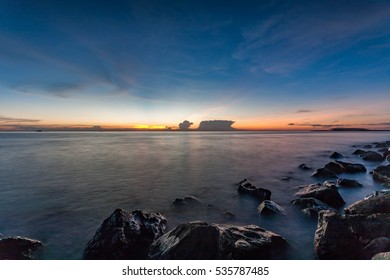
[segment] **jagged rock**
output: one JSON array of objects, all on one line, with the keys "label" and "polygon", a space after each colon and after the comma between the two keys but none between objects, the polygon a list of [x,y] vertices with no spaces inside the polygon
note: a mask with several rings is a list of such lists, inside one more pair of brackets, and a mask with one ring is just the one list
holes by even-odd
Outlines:
[{"label": "jagged rock", "polygon": [[327,204],[317,199],[313,198],[299,198],[292,201],[292,204],[300,207],[302,212],[306,215],[311,218],[318,218],[318,214],[320,211],[329,210],[327,211],[337,212],[336,210]]},{"label": "jagged rock", "polygon": [[249,180],[245,179],[239,183],[238,192],[242,194],[247,194],[252,196],[256,198],[261,202],[265,200],[270,200],[271,198],[271,191],[267,189],[262,188],[258,188],[252,184]]},{"label": "jagged rock", "polygon": [[386,213],[390,213],[390,191],[389,193],[379,194],[381,195],[372,196],[366,199],[361,200],[354,203],[345,209],[345,213],[348,214],[363,214]]},{"label": "jagged rock", "polygon": [[336,159],[336,163],[337,163],[342,166],[343,170],[343,172],[348,173],[357,173],[366,172],[367,170],[364,165],[360,164],[348,163],[349,162],[337,161]]},{"label": "jagged rock", "polygon": [[324,167],[326,169],[331,171],[336,174],[340,174],[344,172],[344,170],[343,166],[339,164],[336,162],[331,162],[327,163]]},{"label": "jagged rock", "polygon": [[329,187],[319,184],[312,184],[310,185],[302,186],[300,191],[298,191],[295,195],[300,198],[314,198],[319,200],[333,207],[337,208],[342,206],[346,203],[345,202],[339,193],[337,188],[335,187]]},{"label": "jagged rock", "polygon": [[370,152],[366,152],[363,156],[362,154],[362,159],[368,161],[377,161],[379,162],[384,160],[383,156],[382,155],[378,153],[373,151],[368,151]]},{"label": "jagged rock", "polygon": [[149,256],[150,259],[170,259],[175,260],[198,259],[202,260],[223,259],[267,259],[280,258],[280,255],[285,249],[287,242],[283,237],[270,231],[267,231],[257,226],[252,225],[244,226],[237,226],[209,224],[205,222],[191,222],[189,223],[181,224],[155,241],[150,247]]},{"label": "jagged rock", "polygon": [[390,231],[390,214],[386,213],[379,213],[368,215],[349,215],[341,216],[336,213],[327,211],[321,211],[319,214],[317,229],[315,233],[314,244],[315,253],[319,259],[365,259],[364,248],[377,237],[387,236]]},{"label": "jagged rock", "polygon": [[367,151],[361,150],[362,149],[359,149],[355,150],[352,154],[360,155],[364,155]]},{"label": "jagged rock", "polygon": [[136,210],[131,212],[127,212],[121,209],[116,209],[102,224],[98,229],[92,239],[88,242],[84,251],[84,259],[101,259],[105,260],[114,259],[144,259],[147,255],[147,251],[150,244],[164,233],[166,229],[166,218],[159,213],[148,213],[140,210]]},{"label": "jagged rock", "polygon": [[368,244],[368,245],[364,247],[364,254],[366,259],[370,259],[375,255],[379,253],[386,252],[390,251],[390,238],[386,237],[379,237],[374,239]]},{"label": "jagged rock", "polygon": [[329,157],[333,159],[339,159],[344,157],[341,153],[335,152],[333,152]]},{"label": "jagged rock", "polygon": [[379,253],[374,256],[373,256],[372,260],[390,260],[390,250],[389,252]]},{"label": "jagged rock", "polygon": [[304,170],[311,170],[312,168],[303,163],[299,165],[298,168]]},{"label": "jagged rock", "polygon": [[17,260],[26,260],[35,258],[37,254],[42,247],[42,243],[40,241],[24,237],[18,236],[8,237],[0,239],[0,259]]},{"label": "jagged rock", "polygon": [[204,204],[197,198],[193,196],[187,196],[183,198],[177,198],[172,202],[171,207],[177,208],[192,207],[190,208],[204,206]]},{"label": "jagged rock", "polygon": [[337,185],[344,187],[352,188],[357,187],[363,187],[363,185],[358,182],[359,181],[348,179],[340,179],[338,180],[337,181]]},{"label": "jagged rock", "polygon": [[390,189],[386,189],[379,191],[375,191],[365,196],[364,199],[368,199],[374,197],[385,194],[390,194]]},{"label": "jagged rock", "polygon": [[258,210],[259,214],[266,215],[278,214],[281,215],[286,215],[286,213],[284,209],[280,206],[274,202],[270,200],[265,200],[259,205]]},{"label": "jagged rock", "polygon": [[333,172],[325,168],[318,168],[312,175],[313,177],[329,179],[336,179],[338,178],[336,174],[336,173]]},{"label": "jagged rock", "polygon": [[390,184],[390,165],[386,165],[388,166],[380,166],[373,170],[373,179],[378,181],[388,183]]}]

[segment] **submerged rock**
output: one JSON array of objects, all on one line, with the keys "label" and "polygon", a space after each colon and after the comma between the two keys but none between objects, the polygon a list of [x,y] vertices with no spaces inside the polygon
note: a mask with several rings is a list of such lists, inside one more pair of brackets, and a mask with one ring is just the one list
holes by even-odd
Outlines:
[{"label": "submerged rock", "polygon": [[390,165],[386,165],[388,166],[380,166],[373,170],[373,179],[378,181],[388,183],[390,184]]},{"label": "submerged rock", "polygon": [[337,174],[333,172],[328,169],[324,168],[320,168],[316,170],[312,175],[314,177],[328,179],[336,179],[338,178]]},{"label": "submerged rock", "polygon": [[355,150],[352,154],[360,155],[364,155],[367,151],[361,150],[362,149],[359,149]]},{"label": "submerged rock", "polygon": [[199,200],[199,199],[193,196],[187,196],[183,198],[177,198],[172,202],[171,207],[177,208],[198,207],[205,205]]},{"label": "submerged rock", "polygon": [[121,209],[116,209],[102,224],[98,229],[92,239],[88,242],[84,251],[84,259],[100,259],[104,260],[115,259],[142,259],[146,258],[149,245],[166,231],[166,218],[159,213],[149,213],[138,210],[127,212]]},{"label": "submerged rock", "polygon": [[0,239],[0,259],[17,260],[26,260],[35,258],[39,251],[42,247],[42,243],[40,241],[24,237],[18,236],[8,237]]},{"label": "submerged rock", "polygon": [[329,157],[333,159],[339,159],[344,157],[341,153],[335,152],[333,152]]},{"label": "submerged rock", "polygon": [[329,210],[327,211],[337,212],[334,208],[323,202],[317,199],[309,197],[310,198],[299,198],[292,201],[292,204],[300,207],[302,212],[306,215],[311,218],[317,218],[320,211]]},{"label": "submerged rock", "polygon": [[312,170],[312,168],[303,163],[299,165],[298,168],[304,170]]},{"label": "submerged rock", "polygon": [[198,259],[202,260],[223,259],[269,259],[280,258],[282,253],[287,245],[287,241],[279,235],[261,228],[253,225],[243,226],[237,226],[209,224],[205,222],[192,222],[181,224],[159,238],[150,246],[149,257],[151,259],[191,260]]},{"label": "submerged rock", "polygon": [[236,218],[236,216],[230,211],[226,211],[222,213],[222,217],[228,220],[235,220]]},{"label": "submerged rock", "polygon": [[337,181],[337,185],[344,187],[352,188],[359,187],[363,187],[363,185],[358,182],[359,181],[348,179],[340,179],[338,180]]},{"label": "submerged rock", "polygon": [[363,214],[386,213],[390,213],[390,192],[388,193],[381,194],[374,196],[372,196],[366,199],[361,200],[354,203],[345,209],[345,213],[348,214]]},{"label": "submerged rock", "polygon": [[348,173],[359,173],[366,172],[367,170],[364,165],[340,161],[336,161],[336,163],[340,165],[343,169],[343,172]]},{"label": "submerged rock", "polygon": [[270,200],[265,200],[259,205],[258,210],[259,214],[266,215],[278,214],[281,215],[286,215],[286,213],[284,209],[280,206],[274,202]]},{"label": "submerged rock", "polygon": [[314,198],[319,200],[333,207],[337,208],[342,206],[346,203],[345,202],[339,193],[337,188],[335,187],[328,187],[321,184],[312,184],[310,185],[302,186],[300,191],[298,191],[295,195],[300,198]]},{"label": "submerged rock", "polygon": [[247,194],[256,198],[261,202],[265,200],[270,200],[271,198],[271,191],[267,189],[262,188],[258,188],[252,184],[249,180],[245,179],[239,183],[238,192],[242,194]]},{"label": "submerged rock", "polygon": [[363,156],[362,154],[362,159],[368,161],[377,161],[379,162],[384,160],[383,156],[382,155],[378,153],[373,151],[368,151],[370,152],[366,152]]}]

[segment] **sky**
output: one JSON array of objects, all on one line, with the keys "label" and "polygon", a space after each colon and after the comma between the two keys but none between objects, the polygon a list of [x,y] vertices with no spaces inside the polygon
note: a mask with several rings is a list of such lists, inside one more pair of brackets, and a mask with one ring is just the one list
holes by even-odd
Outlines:
[{"label": "sky", "polygon": [[104,128],[176,128],[187,119],[195,129],[202,120],[232,120],[236,129],[314,129],[349,128],[390,129],[390,1],[254,1],[246,0],[234,1],[198,0],[178,1],[70,0],[66,1],[52,0],[0,0],[0,129],[7,130],[17,129],[100,126]]}]

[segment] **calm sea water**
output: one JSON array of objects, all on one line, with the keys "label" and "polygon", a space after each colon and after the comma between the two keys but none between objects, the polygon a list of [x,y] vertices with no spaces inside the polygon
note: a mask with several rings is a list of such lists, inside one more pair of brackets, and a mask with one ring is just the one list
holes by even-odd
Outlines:
[{"label": "calm sea water", "polygon": [[[92,132],[76,133],[69,132],[49,133],[0,133],[0,232],[3,236],[21,235],[42,240],[45,246],[42,257],[46,259],[81,259],[85,245],[105,218],[117,208],[128,210],[141,209],[160,212],[167,217],[170,229],[182,221],[203,220],[214,223],[255,224],[283,235],[291,244],[289,259],[313,259],[313,238],[316,222],[305,217],[290,204],[297,185],[318,182],[310,176],[311,172],[300,171],[297,167],[302,162],[317,169],[328,162],[330,153],[336,150],[346,155],[346,161],[361,162],[360,158],[351,154],[357,145],[379,141],[390,140],[390,132],[191,132],[187,133],[173,132],[144,132],[96,133]],[[287,216],[264,218],[257,215],[258,202],[248,197],[238,195],[236,183],[248,177],[256,186],[271,189],[273,200],[286,209]],[[358,190],[340,190],[348,205],[374,190],[381,189],[380,185],[372,181],[370,174],[346,175],[345,178],[358,179],[365,187]],[[213,206],[202,211],[196,210],[179,211],[170,207],[173,199],[192,195]],[[220,214],[229,210],[237,216],[235,221],[229,221]],[[364,162],[369,171],[376,165]],[[293,177],[288,182],[280,179],[286,176]]]}]

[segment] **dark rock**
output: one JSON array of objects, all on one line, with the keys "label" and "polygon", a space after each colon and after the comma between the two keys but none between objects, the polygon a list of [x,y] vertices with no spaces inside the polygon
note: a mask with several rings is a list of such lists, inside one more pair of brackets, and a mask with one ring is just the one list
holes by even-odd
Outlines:
[{"label": "dark rock", "polygon": [[360,150],[362,149],[358,149],[354,151],[353,154],[359,155],[363,155],[368,151]]},{"label": "dark rock", "polygon": [[368,149],[372,148],[372,145],[367,144],[362,147],[364,148],[368,148]]},{"label": "dark rock", "polygon": [[385,194],[389,194],[390,193],[390,189],[386,189],[379,191],[375,191],[365,196],[364,199],[368,199],[374,197]]},{"label": "dark rock", "polygon": [[376,143],[375,148],[386,148],[390,147],[390,141],[388,141],[384,142]]},{"label": "dark rock", "polygon": [[193,260],[196,259],[204,260],[221,259],[266,259],[279,258],[281,253],[285,248],[287,244],[286,240],[281,236],[270,231],[267,231],[257,226],[252,225],[239,227],[238,226],[209,224],[205,222],[191,222],[184,224],[180,224],[171,231],[165,234],[157,240],[150,246],[149,257],[151,259]]},{"label": "dark rock", "polygon": [[341,216],[333,212],[325,211],[321,211],[319,214],[317,229],[315,233],[314,244],[315,254],[321,259],[365,259],[364,248],[376,238],[380,237],[387,236],[390,231],[390,214],[386,213],[379,213],[368,215],[349,215]]},{"label": "dark rock", "polygon": [[372,196],[366,199],[361,200],[354,203],[345,209],[345,213],[348,214],[363,214],[386,213],[390,213],[390,191],[389,193],[379,194],[381,195]]},{"label": "dark rock", "polygon": [[335,159],[339,159],[344,157],[341,153],[335,152],[333,152],[330,156],[330,158]]},{"label": "dark rock", "polygon": [[386,157],[386,161],[390,161],[390,155],[387,155]]},{"label": "dark rock", "polygon": [[312,170],[312,168],[303,163],[304,164],[300,164],[298,167],[299,169],[306,170]]},{"label": "dark rock", "polygon": [[343,172],[348,173],[357,173],[366,172],[367,170],[364,165],[360,164],[357,164],[340,161],[336,161],[336,163],[337,163],[343,167]]},{"label": "dark rock", "polygon": [[232,212],[228,211],[224,211],[226,212],[222,213],[222,217],[228,220],[235,220],[236,218],[235,216]]},{"label": "dark rock", "polygon": [[372,257],[373,260],[390,260],[390,252],[386,252],[382,253],[379,253]]},{"label": "dark rock", "polygon": [[27,260],[35,258],[39,251],[42,247],[42,243],[40,241],[19,236],[12,237],[7,237],[0,240],[0,259],[5,260],[3,259],[14,260]]},{"label": "dark rock", "polygon": [[336,174],[340,174],[344,172],[344,170],[343,166],[339,164],[336,162],[331,162],[327,163],[324,167],[326,169]]},{"label": "dark rock", "polygon": [[252,184],[249,180],[245,179],[239,183],[238,192],[242,194],[247,194],[256,198],[261,202],[265,200],[270,200],[271,198],[271,191],[267,189],[262,188],[258,188]]},{"label": "dark rock", "polygon": [[272,214],[286,215],[285,210],[280,206],[274,202],[270,200],[265,200],[259,205],[258,210],[259,214],[266,215],[274,215]]},{"label": "dark rock", "polygon": [[187,207],[191,207],[191,208],[195,207],[204,206],[204,204],[197,198],[193,196],[187,196],[183,198],[177,198],[172,202],[171,207],[180,208]]},{"label": "dark rock", "polygon": [[373,179],[378,181],[388,183],[390,184],[390,165],[386,165],[388,166],[380,166],[373,170]]},{"label": "dark rock", "polygon": [[379,237],[374,239],[368,244],[368,245],[364,247],[364,254],[366,259],[370,259],[376,254],[390,251],[390,238],[386,237]]},{"label": "dark rock", "polygon": [[379,151],[377,152],[384,153],[385,153],[389,151],[389,149],[387,148],[382,148],[377,150]]},{"label": "dark rock", "polygon": [[378,153],[373,151],[368,151],[370,152],[366,152],[363,156],[362,154],[362,159],[368,161],[383,161],[384,159],[382,155]]},{"label": "dark rock", "polygon": [[323,185],[319,184],[310,184],[312,185],[308,185],[301,187],[301,190],[294,194],[300,198],[314,198],[319,200],[333,207],[337,208],[342,206],[346,203],[345,202],[339,193],[337,188],[333,187],[327,187]]},{"label": "dark rock", "polygon": [[281,180],[284,181],[288,181],[293,178],[290,176],[284,176],[286,177],[282,177]]},{"label": "dark rock", "polygon": [[344,187],[352,188],[357,187],[363,187],[363,185],[358,182],[359,181],[348,179],[340,179],[338,180],[337,181],[337,185]]},{"label": "dark rock", "polygon": [[312,175],[314,177],[320,178],[337,179],[337,174],[325,168],[320,168],[316,170]]},{"label": "dark rock", "polygon": [[140,210],[136,210],[131,212],[127,212],[117,208],[102,224],[98,229],[92,239],[88,242],[84,251],[84,259],[100,259],[104,260],[115,259],[144,259],[147,255],[147,251],[150,244],[164,233],[166,229],[166,219],[160,213],[147,213]]},{"label": "dark rock", "polygon": [[303,213],[311,218],[318,218],[318,214],[320,211],[329,210],[327,211],[337,212],[336,210],[327,204],[317,199],[313,198],[299,198],[292,201],[292,204],[300,207]]}]

